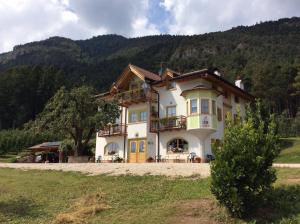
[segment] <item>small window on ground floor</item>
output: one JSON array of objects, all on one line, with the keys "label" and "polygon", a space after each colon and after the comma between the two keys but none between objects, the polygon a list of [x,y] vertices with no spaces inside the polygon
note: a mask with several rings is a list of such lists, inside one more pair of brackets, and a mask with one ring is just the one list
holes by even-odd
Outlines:
[{"label": "small window on ground floor", "polygon": [[105,146],[104,150],[104,154],[107,155],[113,155],[118,154],[119,150],[119,147],[117,143],[113,142],[110,143],[109,143]]},{"label": "small window on ground floor", "polygon": [[167,147],[167,152],[170,153],[187,153],[188,151],[188,142],[186,140],[179,138],[175,138],[177,139],[174,139],[168,142]]}]

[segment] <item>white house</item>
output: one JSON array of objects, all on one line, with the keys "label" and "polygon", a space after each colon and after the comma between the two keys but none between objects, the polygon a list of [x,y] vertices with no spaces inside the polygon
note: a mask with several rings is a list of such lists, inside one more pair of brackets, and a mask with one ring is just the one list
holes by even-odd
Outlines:
[{"label": "white house", "polygon": [[115,124],[108,124],[106,128],[98,131],[97,136],[95,156],[103,161],[111,161],[115,155],[122,158],[127,162],[166,161],[187,161],[188,156],[197,157],[197,161],[205,162],[207,155],[212,154],[211,143],[223,137],[224,129],[224,119],[226,114],[236,117],[238,107],[243,117],[245,113],[245,104],[253,100],[253,96],[244,91],[241,80],[236,81],[237,86],[232,84],[221,77],[219,73],[210,71],[206,69],[183,74],[167,69],[163,74],[159,75],[130,64],[125,69],[108,92],[99,95],[107,100],[118,99],[121,111],[121,115]]}]

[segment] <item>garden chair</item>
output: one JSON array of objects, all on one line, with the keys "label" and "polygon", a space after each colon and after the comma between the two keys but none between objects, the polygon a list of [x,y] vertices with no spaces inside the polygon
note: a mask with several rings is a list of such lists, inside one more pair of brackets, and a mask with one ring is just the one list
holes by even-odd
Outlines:
[{"label": "garden chair", "polygon": [[103,156],[98,156],[96,162],[97,163],[101,163],[102,157]]},{"label": "garden chair", "polygon": [[187,161],[190,162],[194,162],[194,160],[196,157],[197,156],[195,152],[193,152],[189,153],[189,155],[187,157]]}]

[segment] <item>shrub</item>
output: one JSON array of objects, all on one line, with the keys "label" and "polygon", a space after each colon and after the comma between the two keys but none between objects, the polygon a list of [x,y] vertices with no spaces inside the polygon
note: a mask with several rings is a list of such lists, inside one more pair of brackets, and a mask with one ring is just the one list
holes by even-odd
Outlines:
[{"label": "shrub", "polygon": [[272,184],[276,179],[275,171],[272,167],[273,160],[279,154],[278,138],[275,132],[275,123],[272,115],[267,122],[262,120],[260,109],[260,105],[258,102],[255,110],[248,109],[246,118],[243,122],[239,116],[234,122],[231,118],[227,118],[225,132],[223,141],[215,151],[216,160],[212,162],[211,168],[212,178],[211,190],[221,205],[224,205],[233,216],[242,217],[256,207],[256,205],[264,200],[268,191],[272,188]]},{"label": "shrub", "polygon": [[12,163],[17,163],[18,161],[19,160],[15,157],[11,157],[13,158],[10,158],[9,162]]}]

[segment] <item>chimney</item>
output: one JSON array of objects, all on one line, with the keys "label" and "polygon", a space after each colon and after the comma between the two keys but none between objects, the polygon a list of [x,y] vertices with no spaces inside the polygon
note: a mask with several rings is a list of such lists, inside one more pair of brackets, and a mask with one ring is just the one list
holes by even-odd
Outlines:
[{"label": "chimney", "polygon": [[218,76],[221,76],[221,74],[218,69],[219,68],[215,68],[213,71],[214,74]]},{"label": "chimney", "polygon": [[235,83],[236,86],[243,90],[244,90],[244,85],[242,81],[242,79],[240,75],[239,74],[236,78]]}]

